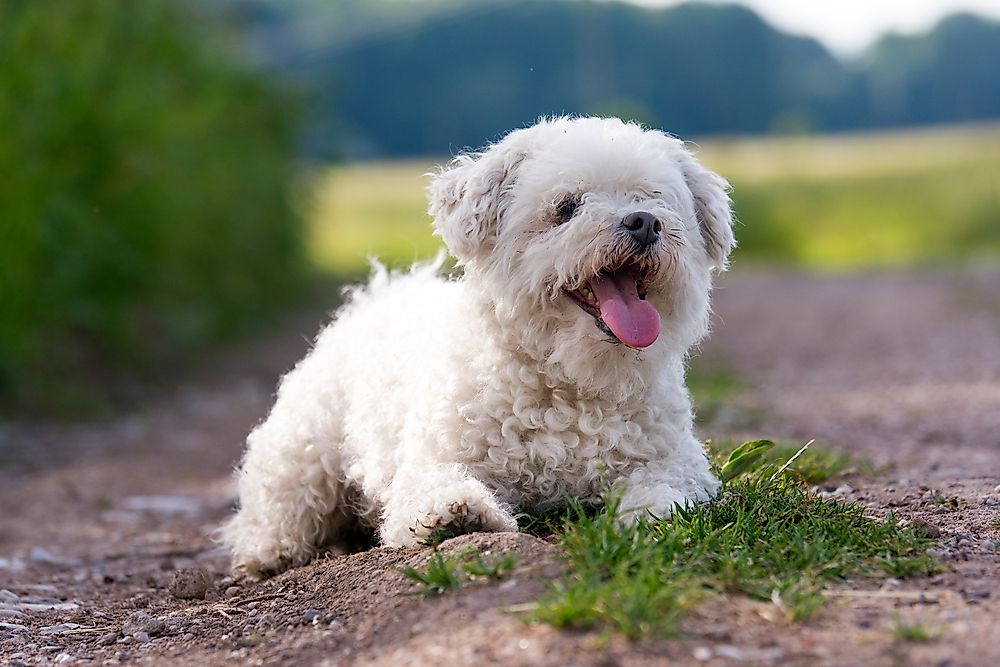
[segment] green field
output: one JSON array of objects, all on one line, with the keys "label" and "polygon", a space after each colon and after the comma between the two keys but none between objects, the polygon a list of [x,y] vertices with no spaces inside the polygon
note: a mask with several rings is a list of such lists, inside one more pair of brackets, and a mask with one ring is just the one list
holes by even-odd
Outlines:
[{"label": "green field", "polygon": [[[734,259],[740,265],[765,262],[827,270],[844,270],[985,261],[1000,259],[1000,124],[891,132],[784,138],[713,140],[698,143],[700,159],[732,181],[740,247]],[[442,161],[369,163],[332,167],[313,174],[299,202],[309,223],[309,251],[316,265],[339,274],[363,272],[369,255],[398,266],[433,255],[440,243],[431,234],[424,193],[429,171]]]}]

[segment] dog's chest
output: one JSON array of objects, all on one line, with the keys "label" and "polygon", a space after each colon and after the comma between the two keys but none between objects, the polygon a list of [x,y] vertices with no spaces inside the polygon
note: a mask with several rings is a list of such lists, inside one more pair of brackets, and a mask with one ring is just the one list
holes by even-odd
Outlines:
[{"label": "dog's chest", "polygon": [[600,491],[603,481],[614,479],[655,457],[664,434],[648,408],[625,409],[596,399],[571,398],[568,393],[543,387],[535,388],[520,386],[514,391],[481,392],[474,400],[462,407],[457,456],[480,479],[490,485],[510,503],[525,505],[559,502],[567,495],[578,498],[589,498]]}]

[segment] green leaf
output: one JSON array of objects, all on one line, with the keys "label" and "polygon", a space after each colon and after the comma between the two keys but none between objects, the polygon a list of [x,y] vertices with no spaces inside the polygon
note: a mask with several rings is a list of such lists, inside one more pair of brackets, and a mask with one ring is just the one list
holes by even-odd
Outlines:
[{"label": "green leaf", "polygon": [[751,470],[756,462],[760,460],[763,454],[775,446],[771,440],[762,439],[745,442],[732,451],[728,459],[721,469],[721,477],[724,482],[728,482]]}]

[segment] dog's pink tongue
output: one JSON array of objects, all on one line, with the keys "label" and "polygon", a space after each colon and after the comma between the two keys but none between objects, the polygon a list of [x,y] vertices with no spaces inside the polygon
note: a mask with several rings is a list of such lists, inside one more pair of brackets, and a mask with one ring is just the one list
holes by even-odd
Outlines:
[{"label": "dog's pink tongue", "polygon": [[628,269],[622,269],[610,275],[599,275],[588,282],[599,302],[601,317],[614,334],[625,344],[634,348],[645,348],[654,343],[660,332],[660,316],[653,306],[638,296],[635,277]]}]

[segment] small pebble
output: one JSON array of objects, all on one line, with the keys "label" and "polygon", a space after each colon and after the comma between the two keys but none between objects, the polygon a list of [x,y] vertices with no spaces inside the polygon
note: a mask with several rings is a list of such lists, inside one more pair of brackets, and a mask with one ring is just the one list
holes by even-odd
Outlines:
[{"label": "small pebble", "polygon": [[170,593],[175,597],[181,599],[205,599],[207,593],[212,586],[211,574],[202,566],[195,566],[180,570],[174,573],[169,588]]},{"label": "small pebble", "polygon": [[128,635],[133,635],[142,632],[152,637],[158,636],[164,633],[166,629],[166,622],[143,612],[139,612],[132,615],[122,627],[122,633]]},{"label": "small pebble", "polygon": [[141,593],[130,598],[129,603],[133,608],[145,608],[149,606],[151,602],[149,596]]},{"label": "small pebble", "polygon": [[312,623],[316,621],[322,613],[320,610],[312,609],[308,609],[303,612],[303,617],[306,622]]},{"label": "small pebble", "polygon": [[704,646],[697,646],[693,651],[693,656],[696,660],[701,661],[707,661],[711,659],[713,654],[711,648]]},{"label": "small pebble", "polygon": [[67,631],[79,629],[82,625],[74,623],[63,623],[59,624],[40,628],[40,633],[44,635],[61,634]]},{"label": "small pebble", "polygon": [[97,641],[97,646],[107,646],[113,644],[117,641],[118,637],[118,632],[111,632],[101,636]]},{"label": "small pebble", "polygon": [[231,598],[239,594],[241,590],[239,586],[230,586],[225,589],[224,596],[226,598]]},{"label": "small pebble", "polygon": [[57,563],[57,559],[48,551],[40,547],[33,547],[30,552],[30,556],[31,560],[40,563],[53,564]]},{"label": "small pebble", "polygon": [[141,643],[147,643],[150,641],[150,637],[148,633],[143,631],[133,633],[135,640]]},{"label": "small pebble", "polygon": [[933,538],[940,537],[941,531],[938,527],[930,523],[925,519],[921,517],[914,517],[911,522],[918,533],[923,533],[925,536]]},{"label": "small pebble", "polygon": [[715,653],[721,657],[727,658],[734,661],[743,661],[746,659],[743,651],[735,646],[723,644],[715,647]]}]

